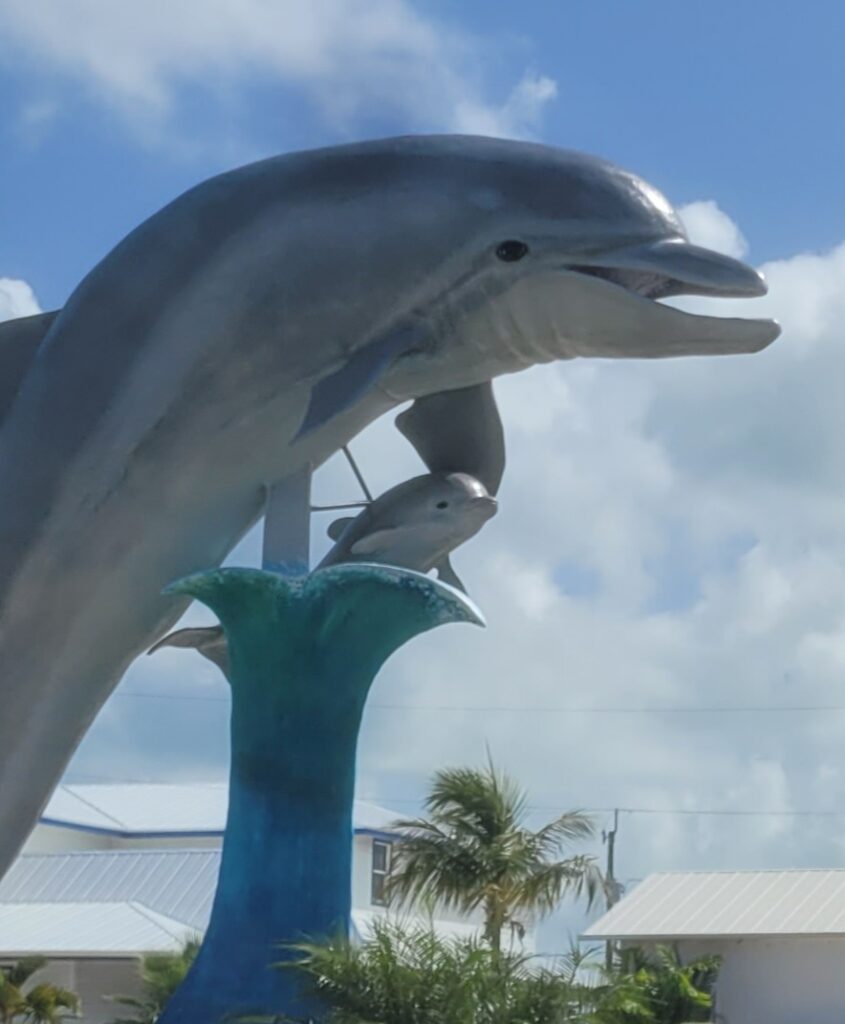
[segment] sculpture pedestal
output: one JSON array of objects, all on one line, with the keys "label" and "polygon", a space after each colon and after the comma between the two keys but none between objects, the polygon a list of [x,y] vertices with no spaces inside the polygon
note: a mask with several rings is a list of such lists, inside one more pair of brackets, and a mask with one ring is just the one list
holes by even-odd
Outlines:
[{"label": "sculpture pedestal", "polygon": [[170,585],[169,592],[192,595],[217,613],[228,638],[232,695],[230,800],[218,887],[206,936],[195,965],[159,1020],[161,1024],[218,1024],[228,1017],[319,1017],[323,1010],[300,986],[296,972],[270,969],[286,955],[280,944],[348,931],[351,896],[352,815],[357,737],[366,697],[374,677],[388,656],[412,637],[447,622],[484,622],[473,603],[459,592],[418,573],[386,566],[357,564],[332,567],[295,580],[262,570],[222,569],[199,574]]}]

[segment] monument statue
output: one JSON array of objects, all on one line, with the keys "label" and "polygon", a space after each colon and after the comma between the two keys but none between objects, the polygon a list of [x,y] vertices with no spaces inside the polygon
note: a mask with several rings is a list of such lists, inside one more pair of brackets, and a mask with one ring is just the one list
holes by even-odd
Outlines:
[{"label": "monument statue", "polygon": [[[404,512],[405,533],[372,528],[379,506],[337,531],[338,559],[308,576],[310,474],[374,419],[407,400],[413,403],[396,421],[431,473],[422,490],[474,479],[489,502],[499,489],[505,462],[503,431],[492,391],[492,378],[539,363],[578,357],[645,358],[755,353],[777,338],[774,321],[697,316],[659,303],[670,295],[757,296],[766,291],[759,273],[733,259],[691,244],[667,199],[640,178],[598,159],[538,145],[473,137],[439,136],[393,139],[281,156],[223,174],[182,195],[131,233],[82,281],[63,309],[0,325],[0,872],[11,863],[90,723],[132,659],[166,635],[193,597],[208,603],[222,621],[214,642],[233,691],[232,801],[215,913],[198,966],[164,1021],[209,1022],[231,1009],[266,943],[291,937],[277,931],[323,930],[348,915],[345,857],[358,720],[369,683],[387,655],[411,636],[446,621],[481,621],[461,591],[418,573],[437,565],[449,581],[448,553],[485,521],[467,518],[430,559],[431,522]],[[249,835],[296,868],[299,896],[260,889]],[[266,511],[264,570],[215,570],[247,529]],[[245,941],[223,1004],[203,1004],[203,973],[220,968],[223,937]],[[322,883],[332,895],[317,905],[308,893],[310,857],[321,833],[333,852]],[[243,904],[267,909],[253,941],[244,939]],[[257,994],[257,1009],[268,1008],[282,989]],[[325,767],[314,760],[337,740]],[[357,560],[399,560],[399,569]]]}]

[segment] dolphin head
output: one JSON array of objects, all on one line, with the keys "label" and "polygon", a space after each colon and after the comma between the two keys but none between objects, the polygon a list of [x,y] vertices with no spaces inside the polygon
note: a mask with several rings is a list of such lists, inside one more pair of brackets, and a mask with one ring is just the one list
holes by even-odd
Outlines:
[{"label": "dolphin head", "polygon": [[428,298],[417,303],[412,316],[418,336],[424,340],[397,360],[384,388],[400,398],[421,394],[435,367],[456,388],[537,363],[580,356],[630,358],[751,353],[768,346],[781,331],[774,320],[698,316],[660,303],[671,296],[755,297],[766,293],[765,281],[757,271],[735,259],[690,243],[679,217],[662,193],[635,175],[594,157],[533,144],[453,136],[439,142],[437,170],[428,184],[433,209],[442,209],[444,192],[451,198],[449,222],[438,221],[444,244],[440,267],[428,273]]},{"label": "dolphin head", "polygon": [[424,538],[424,543],[442,545],[446,540],[450,550],[474,535],[497,511],[497,501],[477,478],[462,472],[426,474],[409,480],[388,491],[374,502],[367,517],[367,533],[383,533],[390,530],[396,531],[396,537],[406,533],[408,537]]},{"label": "dolphin head", "polygon": [[425,572],[437,565],[454,550],[475,535],[497,511],[497,502],[478,479],[465,472],[425,474],[401,483],[383,494],[356,517],[338,520],[329,531],[336,544],[320,564],[321,567],[346,561],[365,560],[403,566]]}]

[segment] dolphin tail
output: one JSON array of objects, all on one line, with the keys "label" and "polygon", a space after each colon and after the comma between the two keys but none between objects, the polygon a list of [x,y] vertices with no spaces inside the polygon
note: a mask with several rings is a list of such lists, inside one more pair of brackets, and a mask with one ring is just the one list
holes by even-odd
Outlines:
[{"label": "dolphin tail", "polygon": [[435,566],[439,580],[459,590],[464,593],[467,593],[466,588],[452,566],[450,559],[447,555],[440,563]]}]

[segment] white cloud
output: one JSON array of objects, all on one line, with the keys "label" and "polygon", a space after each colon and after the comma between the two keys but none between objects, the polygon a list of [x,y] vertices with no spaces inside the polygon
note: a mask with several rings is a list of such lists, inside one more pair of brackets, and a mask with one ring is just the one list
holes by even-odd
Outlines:
[{"label": "white cloud", "polygon": [[397,111],[411,130],[455,130],[519,136],[534,129],[541,107],[556,95],[552,80],[527,73],[501,105],[486,100],[482,83],[482,43],[430,18],[405,0],[232,0],[148,0],[142,5],[104,4],[99,0],[7,0],[0,8],[0,27],[8,54],[73,77],[84,84],[97,101],[119,106],[140,123],[151,117],[167,118],[178,104],[178,86],[186,83],[218,91],[267,78],[302,88],[332,121],[348,122],[378,110]]},{"label": "white cloud", "polygon": [[687,204],[678,211],[692,242],[738,258],[744,257],[748,250],[748,244],[738,227],[713,199]]},{"label": "white cloud", "polygon": [[37,314],[41,310],[34,292],[30,285],[23,280],[0,277],[0,321]]}]

